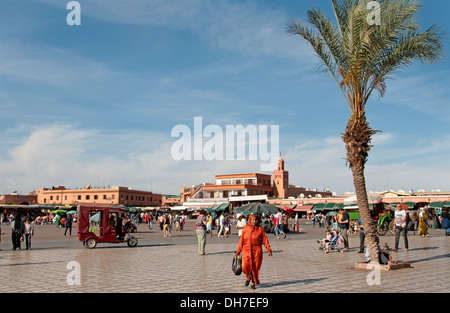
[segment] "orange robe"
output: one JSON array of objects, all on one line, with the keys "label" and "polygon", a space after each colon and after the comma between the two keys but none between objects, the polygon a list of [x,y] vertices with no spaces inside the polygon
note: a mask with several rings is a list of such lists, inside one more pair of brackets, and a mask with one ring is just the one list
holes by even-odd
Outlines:
[{"label": "orange robe", "polygon": [[263,258],[262,245],[263,243],[267,251],[271,252],[271,248],[265,232],[261,226],[255,227],[254,228],[250,225],[246,225],[243,229],[239,244],[236,253],[239,254],[242,252],[242,269],[247,277],[247,281],[250,281],[251,277],[250,275],[253,274],[254,281],[256,284],[260,284],[259,277],[259,273],[261,266]]}]

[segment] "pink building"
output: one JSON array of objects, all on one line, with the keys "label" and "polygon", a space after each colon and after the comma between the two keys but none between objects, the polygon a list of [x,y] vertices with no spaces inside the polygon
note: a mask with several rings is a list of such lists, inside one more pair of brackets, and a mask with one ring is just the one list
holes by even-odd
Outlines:
[{"label": "pink building", "polygon": [[68,189],[64,186],[55,186],[51,188],[39,188],[38,191],[37,202],[40,204],[51,204],[72,205],[81,203],[110,204],[133,206],[162,206],[162,194],[155,194],[149,191],[144,191],[134,190],[128,187],[114,187],[106,189],[101,189],[93,188],[89,185],[82,189]]}]

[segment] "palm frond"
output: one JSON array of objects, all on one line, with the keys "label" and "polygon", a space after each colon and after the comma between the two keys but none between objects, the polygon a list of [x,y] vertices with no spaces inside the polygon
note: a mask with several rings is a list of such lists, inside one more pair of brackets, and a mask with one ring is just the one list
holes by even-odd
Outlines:
[{"label": "palm frond", "polygon": [[410,67],[414,62],[435,63],[442,59],[444,52],[445,31],[435,24],[422,33],[418,21],[418,14],[421,8],[420,0],[379,0],[381,8],[381,25],[369,25],[366,18],[370,12],[368,5],[370,0],[331,0],[336,20],[336,25],[319,9],[313,8],[306,13],[306,25],[299,21],[292,20],[287,26],[287,32],[293,35],[301,35],[313,48],[320,61],[320,65],[333,77],[346,99],[353,113],[364,112],[366,103],[375,89],[382,98],[386,90],[386,81],[391,73]]}]

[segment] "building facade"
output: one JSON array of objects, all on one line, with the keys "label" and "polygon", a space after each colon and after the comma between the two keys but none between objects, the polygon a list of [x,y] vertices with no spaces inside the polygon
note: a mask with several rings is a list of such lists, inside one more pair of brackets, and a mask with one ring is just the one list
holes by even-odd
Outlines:
[{"label": "building facade", "polygon": [[243,203],[257,201],[268,202],[269,199],[312,198],[321,198],[332,197],[332,193],[329,190],[323,191],[312,190],[297,186],[293,186],[289,184],[289,173],[284,167],[284,161],[281,156],[278,161],[277,169],[273,171],[273,175],[255,173],[215,175],[215,183],[205,183],[191,187],[183,187],[181,190],[181,200],[185,206],[203,207],[220,203]]},{"label": "building facade", "polygon": [[285,170],[285,164],[284,159],[280,156],[277,166],[277,170],[273,170],[273,192],[274,198],[282,199],[286,199],[290,197],[299,198],[307,198],[316,197],[323,198],[332,197],[332,193],[328,190],[319,191],[315,189],[305,188],[304,187],[291,185],[289,182],[289,171]]},{"label": "building facade", "polygon": [[162,206],[162,195],[147,191],[134,190],[128,187],[114,187],[106,189],[93,188],[89,185],[82,189],[68,189],[64,186],[55,186],[51,188],[39,188],[38,191],[37,200],[39,204],[52,204],[71,205],[92,203],[95,204],[111,204],[129,206]]},{"label": "building facade", "polygon": [[216,175],[214,184],[205,184],[202,189],[204,196],[208,198],[227,198],[237,196],[247,196],[266,195],[269,197],[273,197],[273,188],[271,184],[271,176],[269,175],[254,173],[250,173],[246,174]]},{"label": "building facade", "polygon": [[36,204],[37,202],[37,196],[35,191],[34,191],[27,194],[29,195],[24,195],[16,193],[6,194],[4,195],[0,195],[0,204],[8,204],[23,205],[27,205]]}]

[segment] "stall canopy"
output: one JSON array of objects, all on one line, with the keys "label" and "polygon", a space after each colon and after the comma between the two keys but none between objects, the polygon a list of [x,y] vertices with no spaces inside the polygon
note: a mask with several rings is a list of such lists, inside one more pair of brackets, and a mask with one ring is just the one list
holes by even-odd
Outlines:
[{"label": "stall canopy", "polygon": [[177,206],[169,208],[173,211],[181,211],[188,210],[191,208],[184,206]]},{"label": "stall canopy", "polygon": [[326,204],[324,203],[318,203],[314,205],[314,210],[323,210]]},{"label": "stall canopy", "polygon": [[216,204],[210,208],[206,210],[208,213],[213,212],[225,211],[229,206],[229,205],[228,201],[227,203]]},{"label": "stall canopy", "polygon": [[408,207],[408,209],[413,209],[416,203],[414,202],[404,202],[403,205],[407,205]]},{"label": "stall canopy", "polygon": [[[346,206],[357,205],[357,198],[356,196],[352,196],[345,199],[344,200],[344,205]],[[382,201],[382,199],[380,196],[374,195],[368,195],[368,200],[369,204],[371,204],[378,203]]]},{"label": "stall canopy", "polygon": [[292,208],[287,206],[282,206],[281,208],[285,213],[289,214],[293,214],[294,212]]},{"label": "stall canopy", "polygon": [[327,203],[324,208],[326,210],[333,211],[336,206],[336,204],[334,203]]},{"label": "stall canopy", "polygon": [[315,205],[304,205],[302,206],[298,205],[293,209],[295,213],[296,212],[306,212],[310,211],[313,207]]},{"label": "stall canopy", "polygon": [[442,208],[443,206],[443,202],[433,202],[429,204],[430,207],[435,208]]}]

